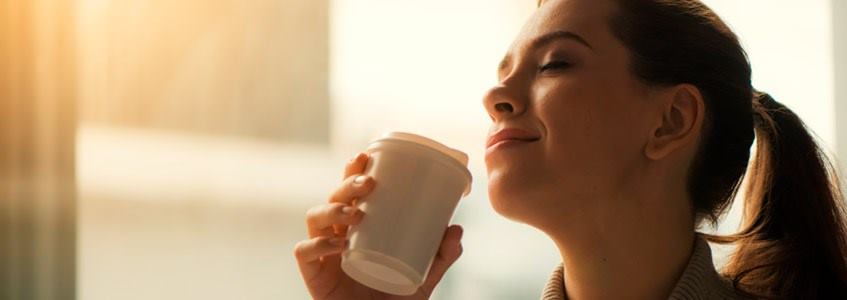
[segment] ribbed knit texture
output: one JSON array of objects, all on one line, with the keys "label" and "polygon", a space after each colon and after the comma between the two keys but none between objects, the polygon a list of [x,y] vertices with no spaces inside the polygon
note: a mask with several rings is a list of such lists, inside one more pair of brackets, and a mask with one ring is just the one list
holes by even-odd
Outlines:
[{"label": "ribbed knit texture", "polygon": [[[736,293],[732,286],[731,282],[718,274],[714,267],[712,259],[710,247],[702,236],[697,235],[694,250],[690,259],[682,275],[672,291],[668,299],[678,300],[689,299],[745,299]],[[564,284],[564,274],[563,265],[560,263],[556,268],[547,283],[543,291],[541,300],[562,300],[567,299]]]}]

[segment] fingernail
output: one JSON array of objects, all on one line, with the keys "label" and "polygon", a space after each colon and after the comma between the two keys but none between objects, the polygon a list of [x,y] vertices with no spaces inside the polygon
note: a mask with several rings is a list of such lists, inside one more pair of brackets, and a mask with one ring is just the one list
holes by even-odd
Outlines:
[{"label": "fingernail", "polygon": [[353,215],[355,212],[356,210],[357,209],[351,206],[347,206],[342,208],[342,213],[349,215]]},{"label": "fingernail", "polygon": [[344,242],[344,238],[339,237],[335,237],[330,239],[329,238],[329,243],[333,245],[338,246],[342,245]]},{"label": "fingernail", "polygon": [[368,176],[364,175],[360,175],[362,176],[359,176],[354,179],[354,183],[358,185],[361,185],[365,183],[365,182],[368,178]]}]

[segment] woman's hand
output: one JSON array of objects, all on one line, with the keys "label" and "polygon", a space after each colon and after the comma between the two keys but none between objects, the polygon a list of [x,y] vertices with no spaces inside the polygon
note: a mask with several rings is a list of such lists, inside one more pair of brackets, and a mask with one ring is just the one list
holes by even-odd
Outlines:
[{"label": "woman's hand", "polygon": [[355,207],[355,201],[371,192],[376,183],[372,178],[362,175],[369,159],[366,153],[360,153],[348,163],[345,169],[343,183],[330,196],[327,204],[318,205],[308,210],[306,217],[309,238],[298,243],[294,251],[302,277],[312,297],[318,299],[428,299],[448,268],[458,259],[462,252],[461,240],[462,228],[457,225],[450,226],[446,231],[428,276],[416,293],[410,296],[399,296],[383,293],[358,283],[343,272],[340,266],[341,254],[347,243],[347,230],[350,225],[358,224],[366,215]]}]

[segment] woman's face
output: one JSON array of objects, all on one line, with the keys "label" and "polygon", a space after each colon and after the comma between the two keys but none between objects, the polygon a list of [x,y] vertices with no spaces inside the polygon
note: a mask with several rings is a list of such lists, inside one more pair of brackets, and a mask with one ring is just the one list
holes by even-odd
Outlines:
[{"label": "woman's face", "polygon": [[608,20],[616,8],[611,0],[547,0],[532,16],[510,48],[498,70],[499,83],[486,94],[483,104],[493,121],[488,137],[493,137],[487,145],[485,158],[489,179],[489,195],[495,211],[511,219],[540,226],[557,219],[583,215],[592,216],[614,207],[613,201],[624,186],[636,182],[646,161],[643,149],[653,127],[650,90],[630,72],[628,50],[611,33]]}]

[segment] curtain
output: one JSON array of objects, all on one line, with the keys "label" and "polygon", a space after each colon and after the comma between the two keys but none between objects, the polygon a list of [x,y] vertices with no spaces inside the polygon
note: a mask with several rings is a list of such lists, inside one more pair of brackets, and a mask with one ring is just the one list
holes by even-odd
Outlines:
[{"label": "curtain", "polygon": [[76,122],[75,116],[73,2],[65,0],[0,0],[0,299],[75,299],[75,285],[75,200],[74,141]]}]

